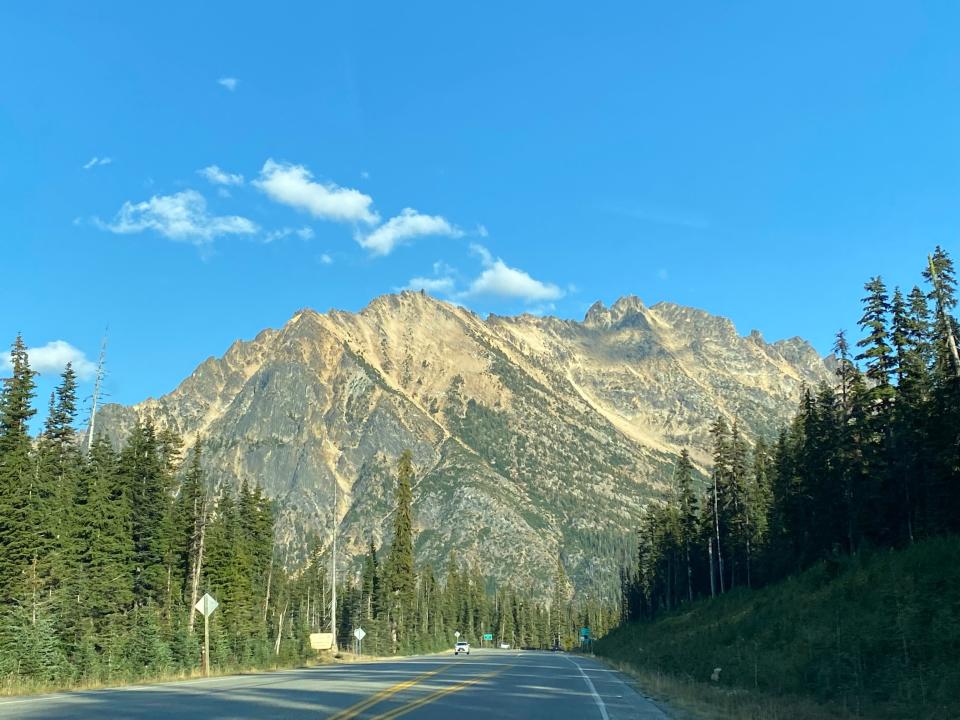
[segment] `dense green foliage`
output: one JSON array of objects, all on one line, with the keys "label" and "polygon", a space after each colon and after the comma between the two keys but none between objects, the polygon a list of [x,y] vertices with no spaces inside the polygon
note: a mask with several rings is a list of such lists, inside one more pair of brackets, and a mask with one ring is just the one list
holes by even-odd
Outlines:
[{"label": "dense green foliage", "polygon": [[[38,438],[29,435],[36,384],[23,341],[18,336],[11,352],[12,376],[4,380],[0,398],[0,687],[106,682],[196,672],[202,662],[202,619],[192,608],[206,591],[221,603],[211,619],[211,666],[220,669],[300,662],[313,654],[308,635],[330,629],[329,548],[317,543],[305,568],[287,568],[274,538],[274,507],[257,486],[211,488],[205,478],[199,439],[184,459],[179,437],[157,429],[149,419],[137,425],[119,450],[101,435],[87,448],[74,428],[77,412],[76,377],[67,365]],[[535,603],[507,588],[496,589],[477,566],[464,567],[452,556],[442,580],[430,567],[416,568],[413,505],[414,469],[409,451],[399,457],[392,543],[383,564],[372,544],[360,574],[340,578],[336,623],[341,644],[361,625],[368,633],[363,652],[394,654],[451,647],[455,631],[479,645],[485,632],[512,646],[550,647],[559,633],[563,643],[573,645],[580,625],[588,622],[599,635],[617,621],[617,611],[585,600],[574,608],[562,593],[554,603]]]},{"label": "dense green foliage", "polygon": [[[550,648],[557,640],[566,647],[577,645],[579,628],[587,624],[598,637],[619,621],[619,607],[590,599],[569,602],[568,580],[558,562],[557,586],[550,601],[534,600],[509,588],[497,588],[477,563],[464,563],[452,552],[442,577],[429,565],[417,568],[414,561],[413,496],[414,473],[411,454],[405,451],[398,460],[393,539],[384,560],[371,541],[359,573],[338,586],[337,638],[352,638],[354,629],[362,627],[366,633],[361,650],[366,654],[390,655],[441,650],[452,646],[456,633],[475,646],[506,643],[512,647]],[[326,570],[330,563],[328,548],[317,545],[305,570],[294,581],[291,592],[302,602],[297,617],[304,633],[310,628],[328,628],[329,585]],[[485,633],[493,636],[493,641],[483,641]]]},{"label": "dense green foliage", "polygon": [[[199,665],[201,639],[195,631],[192,604],[207,590],[222,602],[222,612],[216,618],[211,654],[215,667],[262,662],[271,656],[276,610],[269,597],[273,550],[273,509],[258,489],[240,488],[236,497],[224,492],[215,503],[204,484],[198,443],[184,473],[180,474],[180,441],[173,434],[157,431],[149,421],[137,426],[119,453],[101,436],[84,452],[74,427],[77,406],[75,374],[68,365],[52,399],[43,430],[37,439],[27,434],[35,383],[21,338],[13,346],[12,378],[5,379],[0,402],[0,670],[5,683],[28,681],[56,684],[103,681],[191,671]],[[275,594],[285,585],[275,581]]]},{"label": "dense green foliage", "polygon": [[[751,446],[736,424],[719,417],[712,429],[714,456],[709,477],[700,496],[692,490],[694,470],[685,452],[676,465],[673,498],[649,511],[639,530],[638,561],[623,577],[625,620],[649,621],[703,597],[718,597],[742,587],[758,588],[788,579],[821,562],[820,570],[806,574],[796,587],[808,594],[803,603],[829,603],[815,612],[828,613],[832,599],[815,594],[827,567],[857,565],[859,556],[882,549],[906,548],[926,538],[951,537],[960,530],[960,365],[954,352],[958,326],[954,316],[956,281],[951,259],[938,247],[925,274],[927,293],[916,287],[906,296],[897,288],[891,297],[879,276],[866,283],[858,355],[853,359],[844,333],[837,334],[837,384],[804,390],[797,415],[770,445],[760,437]],[[957,585],[948,572],[917,550],[914,571],[902,570],[905,593],[924,585],[933,593],[923,601],[947,603],[946,629],[932,621],[937,615],[903,594],[872,595],[862,583],[834,619],[812,626],[767,613],[762,622],[776,624],[780,645],[812,643],[814,635],[833,632],[835,642],[819,649],[831,656],[815,663],[794,655],[795,668],[771,665],[798,675],[764,687],[863,699],[884,697],[922,704],[938,696],[930,679],[955,670],[934,667],[953,637],[955,653]],[[703,626],[696,652],[711,658],[759,619],[724,620],[721,612],[754,611],[749,594],[718,604],[696,604],[685,617]],[[924,645],[922,650],[900,647],[902,662],[865,660],[871,638],[847,632],[859,602],[865,612],[887,613],[887,636],[875,639],[878,650],[889,640],[889,622],[911,622],[909,632],[900,626],[903,643]],[[854,691],[823,669],[824,664],[854,663],[857,683],[879,683],[876,696],[864,685]],[[698,674],[702,660],[680,651],[667,665],[671,671]],[[674,632],[661,623],[634,630],[655,644],[660,632]],[[870,572],[898,578],[899,566],[884,568],[880,559]],[[823,592],[846,593],[847,580]],[[849,583],[860,583],[858,571],[850,570]],[[761,597],[784,598],[779,589]],[[948,545],[926,544],[932,553]],[[930,663],[922,671],[912,663]]]},{"label": "dense green foliage", "polygon": [[796,695],[814,698],[864,717],[935,718],[960,718],[960,603],[959,538],[941,537],[920,541],[903,550],[879,550],[820,562],[798,575],[756,591],[741,587],[718,597],[690,603],[653,621],[629,623],[596,642],[596,652],[645,670],[710,683],[714,668],[720,668],[718,687],[735,687],[770,695]]},{"label": "dense green foliage", "polygon": [[950,345],[959,327],[949,312],[955,305],[956,278],[950,257],[938,247],[925,274],[930,286],[927,293],[916,287],[906,296],[897,288],[891,300],[880,277],[866,283],[859,355],[853,360],[844,333],[837,334],[837,384],[804,389],[797,415],[770,445],[761,437],[751,445],[736,422],[719,417],[711,429],[714,451],[711,473],[700,496],[694,490],[694,470],[685,452],[675,466],[673,497],[648,512],[639,530],[639,563],[623,579],[627,619],[648,618],[705,594],[714,596],[743,585],[758,587],[797,573],[819,561],[857,553],[866,548],[903,547],[922,538],[960,531],[960,368]]}]

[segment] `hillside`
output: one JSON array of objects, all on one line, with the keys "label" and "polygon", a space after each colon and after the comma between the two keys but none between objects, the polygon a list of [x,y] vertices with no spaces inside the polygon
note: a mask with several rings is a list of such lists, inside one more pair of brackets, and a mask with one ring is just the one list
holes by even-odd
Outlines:
[{"label": "hillside", "polygon": [[328,539],[335,483],[347,554],[356,555],[372,539],[381,543],[392,506],[395,459],[404,448],[412,449],[419,479],[414,489],[419,559],[442,566],[451,550],[492,569],[496,578],[543,591],[548,586],[559,554],[577,589],[613,588],[623,552],[632,552],[634,527],[644,504],[665,490],[676,452],[688,445],[700,466],[708,461],[708,426],[718,413],[741,422],[752,436],[770,433],[794,412],[801,388],[832,377],[813,348],[798,338],[769,344],[756,332],[740,337],[730,320],[665,302],[648,308],[635,297],[622,298],[609,308],[594,304],[582,322],[531,316],[481,318],[467,310],[415,292],[376,298],[361,313],[299,311],[280,330],[266,329],[252,340],[235,342],[221,358],[208,358],[170,394],[129,407],[108,405],[98,415],[98,424],[117,444],[144,415],[182,434],[188,447],[204,437],[206,468],[218,486],[237,487],[243,479],[260,485],[281,506],[279,537],[296,559],[309,533]]},{"label": "hillside", "polygon": [[[960,550],[960,539],[934,538],[900,551],[886,550],[833,563],[821,563],[797,577],[755,591],[740,589],[714,599],[704,599],[650,622],[631,623],[612,632],[596,643],[595,653],[629,665],[649,675],[654,673],[711,686],[700,697],[718,707],[728,704],[736,689],[779,700],[768,701],[766,717],[797,717],[789,712],[773,713],[769,708],[807,697],[826,705],[822,717],[846,711],[861,718],[960,718],[957,690],[960,683],[960,576],[955,560]],[[714,668],[721,668],[718,682],[710,681]]]}]

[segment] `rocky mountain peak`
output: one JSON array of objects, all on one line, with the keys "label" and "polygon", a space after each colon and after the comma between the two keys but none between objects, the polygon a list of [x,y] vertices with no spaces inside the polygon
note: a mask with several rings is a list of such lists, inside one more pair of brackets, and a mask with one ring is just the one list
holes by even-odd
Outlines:
[{"label": "rocky mountain peak", "polygon": [[103,407],[97,424],[118,443],[144,414],[183,434],[188,447],[202,434],[208,475],[215,487],[237,487],[243,481],[260,485],[279,504],[279,536],[296,558],[309,534],[329,537],[328,515],[335,485],[346,553],[361,553],[371,538],[388,538],[396,456],[409,447],[414,455],[418,477],[415,489],[419,557],[442,569],[451,550],[467,561],[482,559],[500,580],[548,590],[559,554],[579,586],[615,585],[620,553],[632,551],[634,528],[644,505],[666,490],[662,484],[682,447],[705,469],[709,461],[709,426],[718,414],[745,419],[750,436],[771,435],[794,411],[801,387],[831,380],[830,372],[810,346],[797,338],[768,345],[758,333],[742,339],[729,320],[695,309],[661,302],[649,309],[633,295],[618,299],[610,309],[598,302],[589,309],[582,323],[530,316],[486,318],[416,291],[375,297],[361,312],[298,310],[281,330],[268,330],[231,346],[223,357],[208,359],[171,394],[130,407]]}]

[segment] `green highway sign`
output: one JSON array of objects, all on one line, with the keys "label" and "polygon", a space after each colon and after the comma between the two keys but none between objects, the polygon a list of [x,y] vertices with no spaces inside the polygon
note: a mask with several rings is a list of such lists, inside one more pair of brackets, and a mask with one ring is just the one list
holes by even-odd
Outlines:
[{"label": "green highway sign", "polygon": [[580,631],[580,636],[584,638],[589,638],[590,636],[590,629],[587,627],[583,627]]},{"label": "green highway sign", "polygon": [[493,634],[491,633],[485,633],[483,636],[483,640],[486,641],[492,641],[493,639]]}]

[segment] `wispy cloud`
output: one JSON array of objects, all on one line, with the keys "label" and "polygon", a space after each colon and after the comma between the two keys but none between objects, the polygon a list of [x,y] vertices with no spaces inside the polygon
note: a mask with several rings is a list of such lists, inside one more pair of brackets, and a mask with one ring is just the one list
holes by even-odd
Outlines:
[{"label": "wispy cloud", "polygon": [[304,211],[320,219],[343,222],[361,222],[372,225],[379,221],[379,216],[371,210],[372,198],[358,190],[340,187],[333,183],[317,183],[308,169],[301,165],[277,162],[269,158],[265,163],[257,180],[252,183],[274,201]]},{"label": "wispy cloud", "polygon": [[455,280],[451,277],[414,277],[403,287],[397,290],[407,290],[418,291],[423,290],[431,294],[446,295],[450,295],[454,292],[455,286]]},{"label": "wispy cloud", "polygon": [[244,178],[242,174],[232,174],[224,171],[216,165],[211,165],[196,171],[202,176],[214,185],[231,186],[241,186],[244,182]]},{"label": "wispy cloud", "polygon": [[466,289],[458,290],[458,272],[444,262],[433,263],[433,276],[414,277],[403,287],[397,289],[422,290],[460,304],[468,300],[485,296],[520,300],[528,304],[536,303],[529,311],[535,314],[544,314],[555,309],[552,301],[562,298],[566,293],[555,285],[537,280],[524,271],[507,265],[482,245],[472,243],[471,252],[479,258],[483,269],[481,274],[468,283]]},{"label": "wispy cloud", "polygon": [[[43,375],[53,375],[62,373],[67,363],[71,363],[77,377],[83,380],[89,380],[95,375],[96,367],[85,355],[82,351],[63,340],[54,340],[41,347],[29,348],[27,352],[31,369]],[[10,370],[10,352],[2,352],[0,356],[0,370]]]},{"label": "wispy cloud", "polygon": [[473,280],[468,289],[460,295],[465,298],[484,296],[519,299],[528,302],[540,302],[556,300],[564,296],[564,291],[555,285],[537,280],[524,271],[507,265],[499,258],[494,258],[487,248],[478,244],[473,244],[470,249],[479,256],[485,268],[479,276]]},{"label": "wispy cloud", "polygon": [[239,81],[236,77],[222,77],[217,80],[217,83],[232,92],[237,88]]},{"label": "wispy cloud", "polygon": [[211,242],[218,237],[228,235],[252,235],[258,231],[258,227],[253,221],[241,216],[215,216],[208,212],[206,200],[201,194],[193,190],[186,190],[175,194],[163,196],[153,196],[149,200],[137,203],[125,202],[111,223],[95,218],[95,223],[102,228],[118,234],[133,234],[151,230],[171,240],[191,242],[196,245],[203,245]]},{"label": "wispy cloud", "polygon": [[432,236],[461,237],[463,232],[451,224],[444,217],[422,214],[411,208],[404,208],[400,214],[390,219],[368,234],[357,234],[356,239],[361,246],[378,256],[387,255],[400,243],[421,236]]},{"label": "wispy cloud", "polygon": [[323,253],[316,257],[319,263],[325,265],[329,265],[333,263],[333,259],[328,253]]},{"label": "wispy cloud", "polygon": [[82,166],[83,170],[88,170],[98,166],[103,166],[112,164],[113,160],[109,157],[103,157],[93,156],[89,161]]},{"label": "wispy cloud", "polygon": [[300,228],[285,227],[266,233],[263,238],[264,242],[272,242],[286,238],[295,235],[303,240],[308,240],[314,238],[314,231],[308,225]]}]

